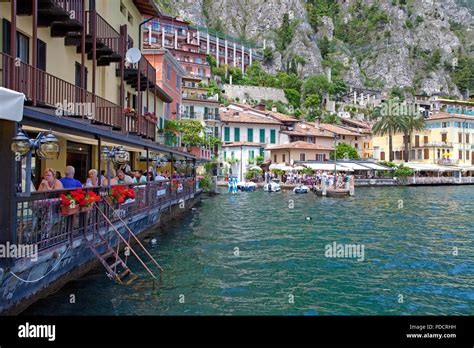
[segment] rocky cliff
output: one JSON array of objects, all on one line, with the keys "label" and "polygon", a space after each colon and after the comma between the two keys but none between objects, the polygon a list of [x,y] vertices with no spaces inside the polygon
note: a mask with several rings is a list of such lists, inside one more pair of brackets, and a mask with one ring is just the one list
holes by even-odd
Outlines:
[{"label": "rocky cliff", "polygon": [[451,77],[461,55],[468,56],[474,52],[474,31],[472,10],[465,6],[473,5],[471,0],[288,0],[156,0],[163,8],[194,23],[214,28],[227,34],[253,42],[260,46],[265,42],[267,47],[265,68],[270,72],[284,71],[296,66],[301,77],[325,72],[330,66],[334,76],[342,78],[350,85],[378,88],[386,90],[400,89],[418,93],[423,92],[430,94],[439,92],[454,95],[460,95],[459,89]]}]

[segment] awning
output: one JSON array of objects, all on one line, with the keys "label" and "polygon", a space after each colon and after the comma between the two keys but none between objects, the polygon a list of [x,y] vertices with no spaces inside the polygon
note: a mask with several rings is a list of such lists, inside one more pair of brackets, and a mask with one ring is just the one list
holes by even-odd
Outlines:
[{"label": "awning", "polygon": [[271,170],[276,169],[286,171],[291,171],[293,168],[283,163],[277,163],[279,164],[274,163],[276,164],[271,164],[269,168]]},{"label": "awning", "polygon": [[25,98],[24,94],[6,88],[0,87],[0,119],[3,119],[16,122],[21,122],[23,117],[23,111]]},{"label": "awning", "polygon": [[388,167],[380,165],[375,163],[368,162],[364,162],[359,164],[361,165],[370,169],[370,170],[387,171],[393,170],[393,168]]},{"label": "awning", "polygon": [[[344,162],[340,163],[337,163],[345,167],[349,168],[353,170],[368,171],[375,170],[369,167],[364,164],[366,163],[360,164],[352,162]],[[392,168],[389,168],[385,170],[389,170]]]},{"label": "awning", "polygon": [[[334,171],[334,164],[328,163],[304,163],[305,166],[314,170]],[[352,169],[338,164],[337,166],[336,164],[336,170],[339,171],[349,171],[347,172],[353,171]]]}]

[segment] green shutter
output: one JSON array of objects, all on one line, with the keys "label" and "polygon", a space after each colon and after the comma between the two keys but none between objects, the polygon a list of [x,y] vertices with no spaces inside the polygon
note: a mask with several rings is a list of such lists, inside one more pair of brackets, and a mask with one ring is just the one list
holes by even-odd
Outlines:
[{"label": "green shutter", "polygon": [[251,128],[248,129],[247,140],[249,142],[253,142],[253,129]]},{"label": "green shutter", "polygon": [[225,127],[224,130],[224,141],[226,142],[230,142],[230,127]]},{"label": "green shutter", "polygon": [[275,130],[271,130],[270,133],[270,142],[271,144],[275,144],[276,142],[276,132]]},{"label": "green shutter", "polygon": [[231,154],[231,158],[234,159],[234,151],[232,151]]},{"label": "green shutter", "polygon": [[260,143],[265,143],[265,129],[260,129]]},{"label": "green shutter", "polygon": [[227,157],[227,153],[225,150],[224,152],[224,161],[225,161]]},{"label": "green shutter", "polygon": [[240,128],[236,128],[238,127],[234,128],[234,140],[235,142],[239,142],[240,140]]},{"label": "green shutter", "polygon": [[264,156],[264,148],[260,148],[260,154],[258,155],[263,156]]},{"label": "green shutter", "polygon": [[254,159],[254,150],[250,150],[249,153],[249,159],[252,160]]}]

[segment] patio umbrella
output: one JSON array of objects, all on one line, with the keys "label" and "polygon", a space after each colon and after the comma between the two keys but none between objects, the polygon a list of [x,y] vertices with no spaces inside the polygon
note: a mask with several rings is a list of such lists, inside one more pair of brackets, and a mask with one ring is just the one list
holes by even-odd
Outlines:
[{"label": "patio umbrella", "polygon": [[253,170],[257,170],[262,171],[262,170],[259,166],[253,165],[255,166],[252,166],[248,169]]}]

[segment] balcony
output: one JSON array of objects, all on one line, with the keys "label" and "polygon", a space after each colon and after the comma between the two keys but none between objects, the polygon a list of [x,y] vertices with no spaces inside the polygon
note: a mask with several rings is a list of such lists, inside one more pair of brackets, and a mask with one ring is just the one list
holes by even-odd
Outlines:
[{"label": "balcony", "polygon": [[[97,66],[107,66],[113,63],[117,63],[123,60],[125,49],[125,37],[118,32],[102,17],[94,11],[86,11],[86,25],[85,52],[89,60],[93,60],[93,52],[94,36],[95,34],[96,50],[96,54]],[[76,46],[76,52],[81,55],[82,52],[81,42],[82,32],[77,32],[73,33],[69,32],[65,39],[65,46]]]},{"label": "balcony", "polygon": [[460,164],[458,159],[438,159],[437,162],[437,164],[441,165],[452,166]]},{"label": "balcony", "polygon": [[196,113],[194,112],[183,112],[181,115],[181,119],[196,119]]},{"label": "balcony", "polygon": [[449,148],[453,148],[453,144],[452,142],[448,142],[441,141],[437,142],[433,142],[423,143],[422,146],[425,147]]},{"label": "balcony", "polygon": [[72,109],[62,110],[58,117],[64,116],[73,117],[90,120],[92,123],[105,125],[117,130],[123,129],[123,125],[122,108],[118,105],[84,90],[81,88],[46,72],[21,62],[17,68],[15,65],[15,60],[10,56],[0,52],[0,86],[2,86],[25,94],[27,99],[26,104],[50,108],[58,110],[58,105],[63,105],[67,103],[74,106]]},{"label": "balcony", "polygon": [[[51,37],[65,37],[70,32],[81,32],[84,22],[82,0],[40,0],[38,3],[38,27],[51,27]],[[20,16],[26,15],[30,17],[33,13],[33,5],[31,0],[17,0],[17,15]],[[74,12],[74,16],[70,15]]]},{"label": "balcony", "polygon": [[[144,91],[148,89],[152,89],[156,84],[156,70],[146,58],[143,55],[138,63],[124,68],[124,79],[126,83],[136,90]],[[121,76],[121,69],[116,69],[116,76]],[[140,72],[140,88],[138,88],[138,75]]]},{"label": "balcony", "polygon": [[140,116],[135,112],[129,113],[124,114],[125,130],[130,133],[140,136],[147,139],[155,140],[156,132],[156,122],[149,119],[143,115]]},{"label": "balcony", "polygon": [[220,121],[220,115],[218,114],[204,114],[204,120],[209,121]]}]

